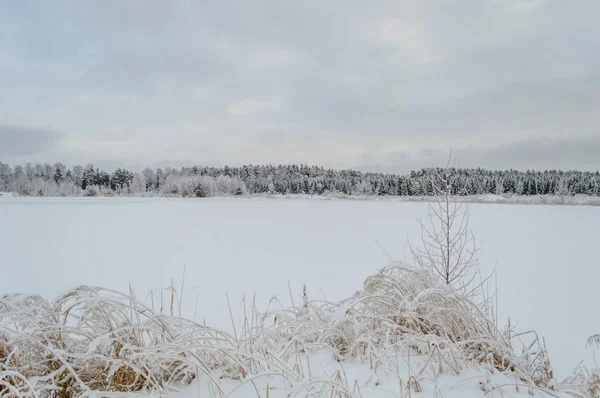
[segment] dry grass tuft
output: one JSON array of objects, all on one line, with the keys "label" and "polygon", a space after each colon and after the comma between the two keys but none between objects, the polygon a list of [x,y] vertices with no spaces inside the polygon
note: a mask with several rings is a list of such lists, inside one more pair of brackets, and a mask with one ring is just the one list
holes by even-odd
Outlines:
[{"label": "dry grass tuft", "polygon": [[[137,301],[133,293],[123,294],[105,289],[81,286],[50,302],[36,296],[11,295],[0,298],[0,395],[14,397],[32,396],[69,398],[90,395],[93,391],[114,392],[151,391],[162,392],[174,386],[188,383],[200,376],[209,381],[214,396],[225,397],[220,380],[225,379],[254,384],[260,378],[277,379],[292,392],[290,396],[352,396],[346,379],[337,374],[337,378],[314,379],[306,362],[307,353],[325,349],[339,361],[360,361],[370,364],[373,372],[383,369],[398,369],[398,358],[429,364],[438,372],[458,373],[471,366],[485,367],[491,371],[512,372],[525,384],[547,389],[552,387],[552,375],[546,351],[534,333],[516,334],[510,327],[499,331],[484,311],[460,292],[425,270],[395,264],[366,279],[362,291],[338,303],[308,300],[305,296],[301,306],[282,311],[259,314],[254,306],[247,311],[243,327],[234,336],[173,315],[174,311],[164,314]],[[418,390],[425,367],[412,373],[404,383],[409,389]]]},{"label": "dry grass tuft", "polygon": [[188,383],[196,377],[196,368],[209,369],[216,366],[210,359],[213,351],[224,341],[228,347],[230,338],[221,332],[210,330],[187,320],[160,314],[136,301],[134,295],[126,295],[100,288],[80,287],[50,303],[36,296],[13,295],[0,298],[0,370],[14,372],[6,375],[2,386],[6,391],[8,383],[18,385],[21,378],[14,376],[18,373],[28,380],[34,380],[34,387],[40,396],[72,397],[81,395],[93,390],[119,392],[132,391],[158,391],[174,383]]},{"label": "dry grass tuft", "polygon": [[366,279],[363,291],[340,303],[311,302],[303,309],[277,314],[277,322],[261,334],[261,344],[280,348],[277,355],[281,357],[290,357],[294,355],[296,342],[306,349],[321,347],[330,349],[339,360],[356,358],[373,363],[373,367],[391,368],[390,358],[396,355],[429,357],[439,363],[440,368],[448,369],[456,373],[472,365],[481,365],[493,371],[514,372],[524,382],[541,387],[550,387],[553,377],[546,350],[533,332],[517,334],[511,329],[497,330],[492,320],[476,305],[451,286],[441,283],[437,277],[424,270],[395,265],[384,269],[379,273]]}]

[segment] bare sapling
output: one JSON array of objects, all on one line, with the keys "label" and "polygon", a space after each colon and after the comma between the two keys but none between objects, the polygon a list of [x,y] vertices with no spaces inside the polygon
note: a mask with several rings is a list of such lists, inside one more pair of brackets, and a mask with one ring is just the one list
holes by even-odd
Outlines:
[{"label": "bare sapling", "polygon": [[458,186],[451,156],[445,169],[434,168],[429,170],[426,189],[433,193],[432,199],[428,201],[428,212],[426,221],[418,219],[421,228],[420,245],[416,247],[411,244],[410,248],[415,262],[418,266],[430,270],[442,279],[444,283],[470,295],[474,293],[477,277],[480,276],[478,260],[476,256],[477,250],[474,236],[469,227],[470,212],[468,204],[453,199],[454,195],[460,194],[457,190]]}]

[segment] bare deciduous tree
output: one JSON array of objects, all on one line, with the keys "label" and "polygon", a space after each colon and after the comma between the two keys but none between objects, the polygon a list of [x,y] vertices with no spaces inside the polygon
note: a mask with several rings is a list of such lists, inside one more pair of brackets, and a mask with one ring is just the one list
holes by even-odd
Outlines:
[{"label": "bare deciduous tree", "polygon": [[473,287],[475,279],[479,274],[479,264],[476,255],[477,250],[474,237],[469,227],[470,212],[467,204],[453,199],[453,195],[459,195],[455,181],[456,175],[451,155],[445,169],[432,168],[429,172],[428,181],[433,190],[433,195],[428,203],[428,217],[425,221],[418,220],[421,227],[421,241],[418,247],[410,245],[411,252],[415,261],[418,266],[432,270],[447,284],[457,288],[466,290]]}]

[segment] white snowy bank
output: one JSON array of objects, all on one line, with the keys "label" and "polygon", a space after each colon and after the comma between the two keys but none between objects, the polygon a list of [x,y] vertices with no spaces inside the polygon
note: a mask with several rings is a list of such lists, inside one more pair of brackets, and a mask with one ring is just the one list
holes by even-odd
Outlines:
[{"label": "white snowy bank", "polygon": [[[600,197],[585,195],[566,196],[548,195],[533,195],[529,196],[519,195],[499,195],[488,194],[484,195],[475,195],[453,196],[454,201],[466,203],[483,203],[506,204],[554,205],[591,206],[600,206]],[[374,196],[346,195],[342,193],[327,193],[322,195],[284,195],[268,194],[243,196],[254,198],[283,199],[325,200],[358,200],[416,202],[427,202],[433,199],[427,196]]]},{"label": "white snowy bank", "polygon": [[[585,195],[564,196],[554,195],[522,195],[510,194],[502,195],[487,194],[483,195],[472,195],[454,196],[453,200],[466,203],[522,204],[541,205],[595,206],[600,206],[600,197]],[[206,198],[187,198],[191,200],[203,199],[202,200],[214,198],[218,199],[227,198],[245,199],[252,198],[256,199],[317,200],[349,200],[423,202],[428,202],[433,198],[426,196],[386,196],[364,195],[348,195],[337,192],[331,192],[320,195],[310,195],[290,194],[286,195],[274,194],[254,194],[228,195],[216,194]],[[177,198],[182,196],[173,194],[165,195],[157,195],[156,193],[147,192],[135,194],[122,194],[115,197],[122,198]],[[16,198],[20,196],[14,192],[0,192],[0,199]],[[116,196],[112,193],[105,196],[100,193],[97,197],[107,197],[112,198]],[[51,197],[67,197],[76,198],[81,196],[56,196],[48,196]]]}]

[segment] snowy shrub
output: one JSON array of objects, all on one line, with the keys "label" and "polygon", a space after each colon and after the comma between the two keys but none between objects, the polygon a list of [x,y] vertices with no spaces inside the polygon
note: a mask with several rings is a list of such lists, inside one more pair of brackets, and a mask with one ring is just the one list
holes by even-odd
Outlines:
[{"label": "snowy shrub", "polygon": [[193,177],[180,177],[178,182],[179,184],[179,193],[184,197],[210,197],[214,195],[215,189],[215,185],[213,180],[209,177],[201,177],[195,176]]},{"label": "snowy shrub", "polygon": [[201,177],[194,177],[192,181],[193,194],[189,196],[201,197],[209,197],[214,196],[216,191],[214,179],[206,176]]},{"label": "snowy shrub", "polygon": [[367,196],[372,195],[372,188],[371,184],[365,181],[362,181],[356,185],[353,194],[358,195],[365,195]]},{"label": "snowy shrub", "polygon": [[20,178],[15,181],[14,189],[20,196],[74,196],[78,194],[78,187],[71,181],[62,181],[58,183],[53,180],[48,180],[36,177],[32,179]]},{"label": "snowy shrub", "polygon": [[13,187],[13,191],[14,191],[20,196],[31,196],[33,191],[32,192],[32,188],[29,183],[24,177],[20,177],[14,181]]},{"label": "snowy shrub", "polygon": [[92,185],[88,185],[84,191],[84,196],[93,197],[97,196],[99,194],[100,188],[97,186]]},{"label": "snowy shrub", "polygon": [[218,195],[242,195],[246,193],[245,185],[237,178],[233,178],[226,176],[221,176],[216,179],[208,176],[185,176],[169,175],[166,179],[162,189],[162,195],[174,195],[184,197],[210,197]]},{"label": "snowy shrub", "polygon": [[58,196],[77,196],[79,193],[79,189],[76,184],[70,181],[65,181],[67,182],[62,182],[58,184],[58,190],[57,188]]},{"label": "snowy shrub", "polygon": [[162,194],[171,195],[175,195],[179,194],[179,188],[177,183],[179,178],[178,176],[172,175],[168,175],[162,185],[161,192]]},{"label": "snowy shrub", "polygon": [[246,193],[245,185],[243,183],[239,178],[220,175],[215,181],[216,189],[216,193],[224,195],[242,195]]},{"label": "snowy shrub", "polygon": [[232,182],[231,178],[227,176],[222,175],[218,177],[217,178],[215,182],[216,188],[218,192],[230,192],[232,191],[231,182]]},{"label": "snowy shrub", "polygon": [[345,194],[341,192],[335,192],[325,191],[323,194],[324,197],[330,199],[348,199],[348,195]]}]

